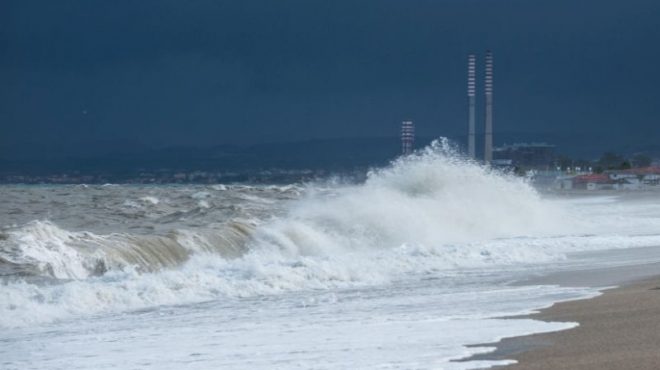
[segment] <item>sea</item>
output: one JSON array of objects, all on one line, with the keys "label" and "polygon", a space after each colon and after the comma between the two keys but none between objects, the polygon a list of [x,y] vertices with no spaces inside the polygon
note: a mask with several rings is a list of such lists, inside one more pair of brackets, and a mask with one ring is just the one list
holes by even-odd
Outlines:
[{"label": "sea", "polygon": [[600,287],[559,285],[532,279],[543,275],[615,266],[629,266],[660,262],[660,192],[615,193],[593,192],[554,194],[537,191],[526,178],[498,171],[461,157],[443,140],[369,173],[365,181],[355,182],[340,177],[285,185],[214,184],[210,185],[2,185],[0,189],[0,369],[474,369],[509,364],[513,360],[464,360],[472,355],[494,351],[493,343],[501,338],[570,329],[578,322],[546,322],[520,317],[558,302],[597,296]]}]

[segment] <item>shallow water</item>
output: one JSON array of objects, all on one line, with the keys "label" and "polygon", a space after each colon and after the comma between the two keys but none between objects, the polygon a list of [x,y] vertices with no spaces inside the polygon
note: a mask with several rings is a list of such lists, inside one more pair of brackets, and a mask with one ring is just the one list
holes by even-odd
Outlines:
[{"label": "shallow water", "polygon": [[449,149],[439,144],[422,153],[371,173],[365,184],[347,184],[340,181],[282,186],[1,186],[0,241],[0,362],[2,369],[209,368],[473,368],[496,363],[449,361],[489,349],[467,345],[491,342],[501,337],[565,329],[575,324],[496,319],[535,310],[561,300],[582,298],[598,294],[595,289],[539,285],[520,286],[511,283],[556,271],[649,262],[658,255],[652,247],[660,245],[660,205],[653,194],[545,198],[520,179],[499,174],[454,156]]}]

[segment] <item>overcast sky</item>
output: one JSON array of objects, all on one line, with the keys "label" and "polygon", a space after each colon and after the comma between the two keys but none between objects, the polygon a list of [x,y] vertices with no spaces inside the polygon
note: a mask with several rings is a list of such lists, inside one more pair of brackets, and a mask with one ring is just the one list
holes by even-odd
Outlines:
[{"label": "overcast sky", "polygon": [[316,138],[397,135],[401,119],[414,119],[420,136],[459,135],[466,126],[466,53],[477,52],[481,66],[485,49],[492,49],[495,57],[495,130],[542,133],[601,131],[617,135],[634,132],[647,137],[660,137],[660,0],[260,0],[213,0],[67,1],[3,0],[0,5],[0,143],[6,147],[38,145],[51,141],[75,145],[84,142],[124,140],[151,146],[266,142]]}]

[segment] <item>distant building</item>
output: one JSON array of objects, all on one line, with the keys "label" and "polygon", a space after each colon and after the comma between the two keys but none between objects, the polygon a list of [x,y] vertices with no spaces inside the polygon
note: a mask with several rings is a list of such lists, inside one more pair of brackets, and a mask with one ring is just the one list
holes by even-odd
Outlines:
[{"label": "distant building", "polygon": [[580,175],[573,177],[572,182],[572,189],[596,190],[615,189],[616,181],[610,179],[608,175],[604,174],[588,174],[584,175]]},{"label": "distant building", "polygon": [[551,168],[555,159],[555,146],[544,143],[517,143],[510,145],[505,145],[495,148],[493,152],[494,161],[505,162],[510,161],[509,163],[514,166],[519,167],[545,169]]},{"label": "distant building", "polygon": [[611,179],[618,181],[625,181],[626,183],[636,185],[636,186],[647,185],[655,186],[660,184],[660,167],[655,166],[636,168],[621,170],[605,171]]},{"label": "distant building", "polygon": [[650,166],[652,167],[639,168],[623,170],[617,170],[607,171],[601,174],[586,174],[574,176],[570,179],[570,183],[568,183],[569,179],[565,177],[557,179],[557,187],[560,189],[574,189],[597,190],[635,190],[660,185],[660,167]]}]

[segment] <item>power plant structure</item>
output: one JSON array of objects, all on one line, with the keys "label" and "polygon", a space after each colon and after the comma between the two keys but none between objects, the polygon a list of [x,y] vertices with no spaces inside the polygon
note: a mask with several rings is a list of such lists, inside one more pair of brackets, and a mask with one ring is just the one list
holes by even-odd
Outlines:
[{"label": "power plant structure", "polygon": [[[485,112],[484,133],[484,163],[491,164],[493,160],[493,55],[491,51],[487,49],[485,57],[484,78]],[[475,54],[468,54],[467,86],[468,108],[468,119],[467,150],[469,158],[476,159],[476,69],[477,59]],[[409,120],[404,120],[401,126],[401,149],[402,155],[408,155],[413,152],[415,135],[415,131],[413,122]]]},{"label": "power plant structure", "polygon": [[486,55],[485,76],[485,82],[484,86],[485,96],[485,131],[484,162],[488,164],[492,162],[493,156],[493,57],[491,51],[487,51]]},{"label": "power plant structure", "polygon": [[475,122],[476,78],[476,57],[473,53],[468,56],[468,81],[467,90],[469,111],[468,124],[468,154],[470,158],[476,158],[475,131]]},{"label": "power plant structure", "polygon": [[[485,59],[484,85],[485,101],[485,115],[484,138],[484,163],[491,163],[493,158],[493,56],[491,51],[487,51]],[[476,98],[476,56],[473,54],[468,54],[468,83],[467,87],[468,103],[468,157],[476,159],[476,145],[475,141],[476,137],[475,126],[476,106],[475,102]]]},{"label": "power plant structure", "polygon": [[415,134],[414,125],[412,121],[403,121],[401,128],[401,143],[402,155],[408,155],[413,152],[414,144],[414,140]]}]

